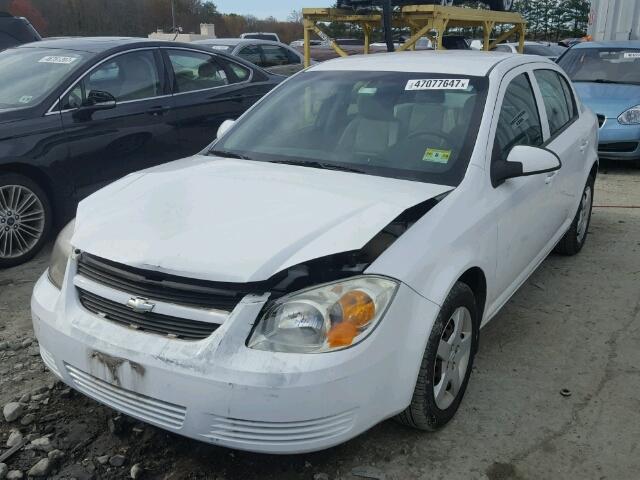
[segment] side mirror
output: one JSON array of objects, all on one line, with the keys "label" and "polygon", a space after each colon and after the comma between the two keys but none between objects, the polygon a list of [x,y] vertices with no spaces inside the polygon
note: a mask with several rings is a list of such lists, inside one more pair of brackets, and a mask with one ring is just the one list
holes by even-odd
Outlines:
[{"label": "side mirror", "polygon": [[80,120],[88,120],[92,115],[96,111],[112,109],[116,107],[117,103],[115,97],[111,94],[109,92],[96,90],[91,90],[88,95],[86,100],[83,105],[74,112],[74,117]]},{"label": "side mirror", "polygon": [[228,119],[224,121],[223,121],[221,125],[219,127],[217,133],[217,138],[221,138],[234,124],[235,120]]},{"label": "side mirror", "polygon": [[496,187],[503,183],[507,179],[551,172],[560,169],[562,165],[559,157],[553,152],[547,149],[523,145],[518,145],[513,147],[508,156],[506,161],[494,161],[491,165],[491,175],[492,185]]}]

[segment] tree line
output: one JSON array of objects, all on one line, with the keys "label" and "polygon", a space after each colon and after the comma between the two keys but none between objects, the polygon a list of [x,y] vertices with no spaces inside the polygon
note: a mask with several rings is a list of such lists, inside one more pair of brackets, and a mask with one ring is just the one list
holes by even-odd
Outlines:
[{"label": "tree line", "polygon": [[[172,28],[171,0],[0,0],[0,10],[27,17],[43,36],[95,36],[99,35],[146,36],[160,28],[169,33]],[[217,37],[238,37],[241,33],[254,31],[275,32],[286,43],[302,38],[303,32],[300,11],[292,11],[287,21],[280,21],[274,18],[260,19],[253,16],[220,13],[213,2],[202,0],[174,0],[176,24],[186,33],[199,33],[199,23],[214,23]],[[528,38],[553,41],[568,37],[580,37],[586,34],[590,5],[588,0],[515,0],[514,11],[520,12],[528,23]],[[347,37],[362,37],[362,31],[355,25],[334,23],[325,27],[325,31],[334,38]],[[481,8],[483,3],[476,1],[467,1],[464,5],[471,8]],[[382,39],[382,33],[378,28],[373,36],[376,41]],[[478,32],[470,30],[466,34],[473,36]]]},{"label": "tree line", "polygon": [[[0,0],[0,11],[7,11],[15,15],[27,17],[43,36],[88,36],[113,35],[145,37],[158,29],[170,32],[173,26],[172,21],[171,0]],[[174,0],[176,25],[185,33],[199,33],[199,24],[204,23],[215,24],[217,37],[236,37],[245,32],[252,31],[265,31],[278,33],[282,41],[289,42],[302,37],[302,24],[294,20],[280,21],[274,18],[260,19],[255,17],[220,13],[213,2],[202,0]]]}]

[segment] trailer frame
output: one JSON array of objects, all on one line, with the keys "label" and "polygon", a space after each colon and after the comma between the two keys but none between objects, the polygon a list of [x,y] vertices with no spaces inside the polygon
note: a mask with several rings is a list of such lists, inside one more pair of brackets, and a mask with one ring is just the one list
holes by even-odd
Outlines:
[{"label": "trailer frame", "polygon": [[[496,45],[512,36],[517,36],[519,45],[518,52],[523,53],[526,30],[526,22],[520,13],[435,5],[405,5],[392,15],[392,27],[410,28],[411,36],[396,51],[414,50],[417,41],[424,36],[430,39],[438,49],[443,49],[442,38],[447,29],[451,27],[483,27],[483,50],[489,51]],[[348,55],[335,40],[329,37],[318,24],[326,22],[356,23],[364,30],[364,54],[370,54],[371,34],[373,29],[378,26],[382,27],[383,19],[382,12],[358,13],[352,10],[332,8],[303,8],[304,45],[304,59],[306,68],[311,64],[311,53],[310,40],[313,33],[329,43],[337,54],[344,57]],[[497,25],[510,25],[513,26],[491,41],[491,32]]]}]

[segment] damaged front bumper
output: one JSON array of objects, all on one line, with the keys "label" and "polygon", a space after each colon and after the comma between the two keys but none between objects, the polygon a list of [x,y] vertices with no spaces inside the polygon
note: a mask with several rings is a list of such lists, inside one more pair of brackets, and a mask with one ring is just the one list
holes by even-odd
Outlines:
[{"label": "damaged front bumper", "polygon": [[85,309],[79,301],[77,290],[68,279],[59,291],[44,274],[37,283],[32,297],[32,316],[43,359],[51,371],[76,390],[130,416],[184,436],[222,446],[264,453],[299,453],[323,449],[343,442],[363,432],[382,420],[402,411],[410,402],[427,338],[439,308],[402,283],[394,300],[382,321],[365,341],[346,350],[317,354],[300,354],[267,352],[246,348],[246,339],[267,298],[249,296],[240,302],[218,329],[205,339],[194,341],[181,340],[133,330],[105,319]]}]

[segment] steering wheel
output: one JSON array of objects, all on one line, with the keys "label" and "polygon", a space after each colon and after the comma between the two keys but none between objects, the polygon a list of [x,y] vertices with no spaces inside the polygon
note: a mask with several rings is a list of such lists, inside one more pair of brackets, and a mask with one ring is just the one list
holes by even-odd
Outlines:
[{"label": "steering wheel", "polygon": [[436,144],[432,145],[429,143],[425,145],[425,149],[428,145],[428,147],[438,148],[446,146],[454,146],[458,143],[452,134],[449,133],[439,132],[438,133],[434,132],[418,131],[412,133],[407,136],[403,142],[419,137],[431,138],[436,140]]}]

